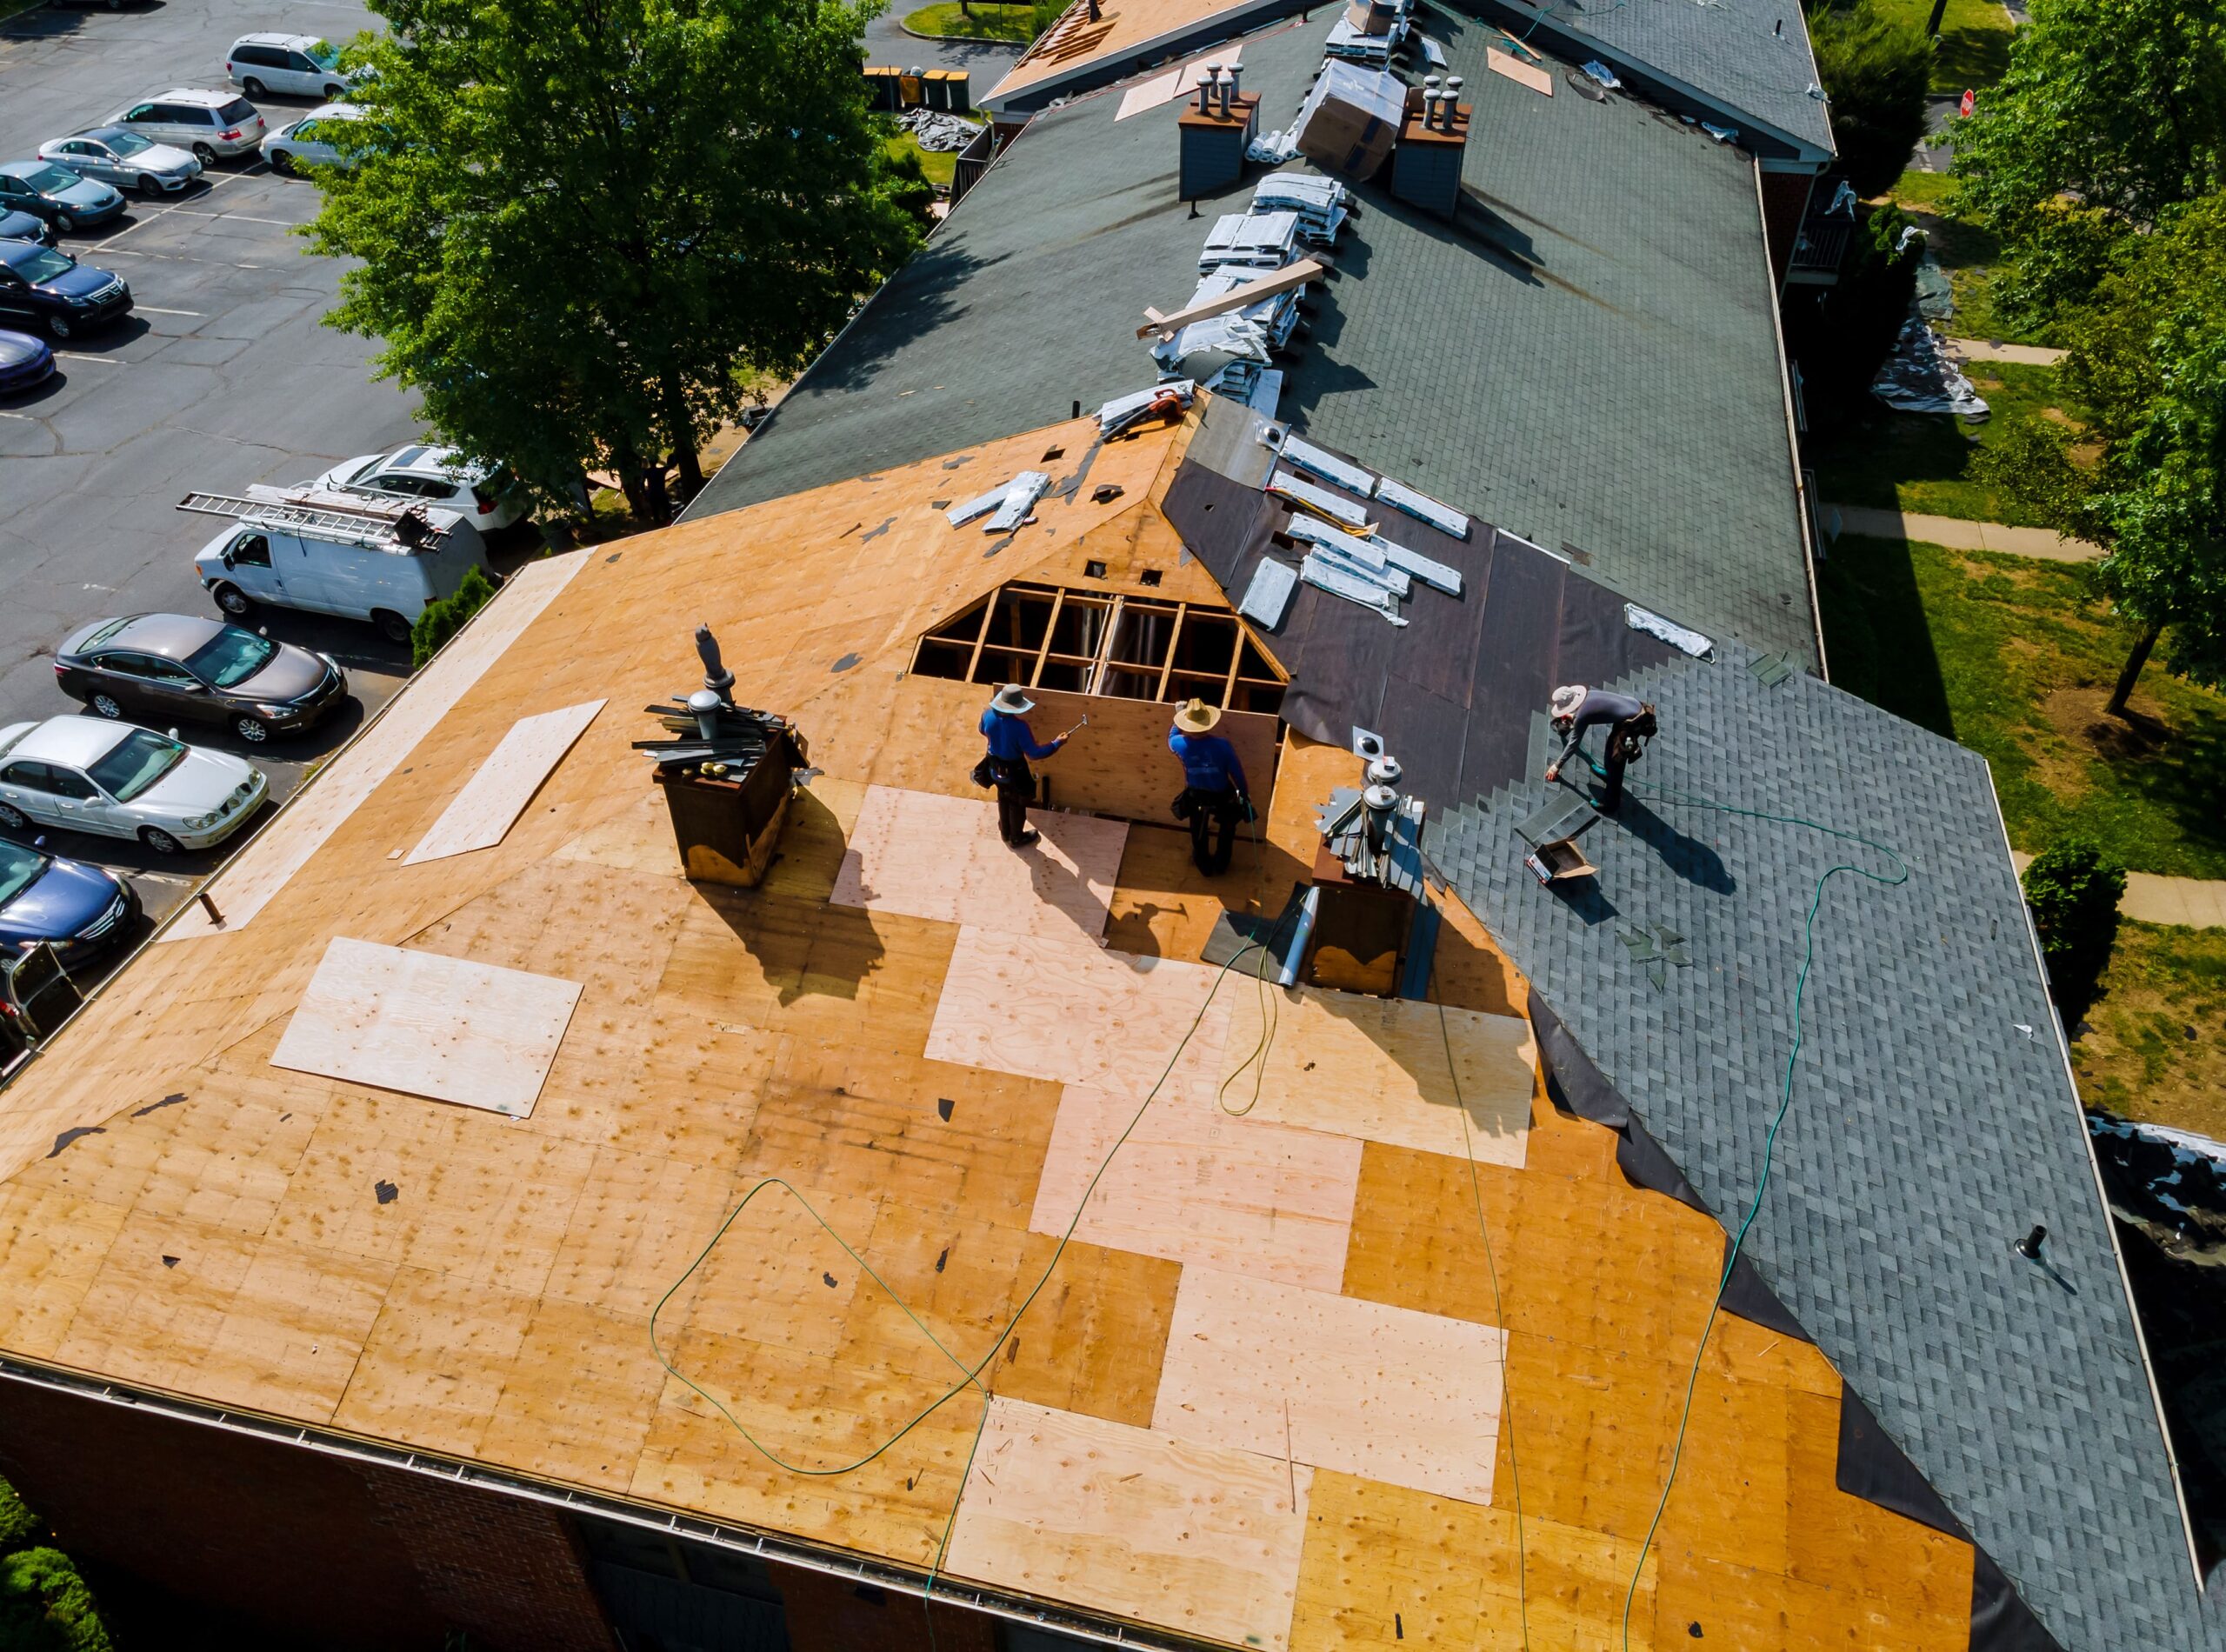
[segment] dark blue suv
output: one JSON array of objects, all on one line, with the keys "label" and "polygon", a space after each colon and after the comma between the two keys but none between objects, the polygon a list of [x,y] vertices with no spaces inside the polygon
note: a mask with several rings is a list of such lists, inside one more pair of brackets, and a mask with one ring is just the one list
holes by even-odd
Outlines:
[{"label": "dark blue suv", "polygon": [[78,264],[73,257],[59,250],[23,242],[0,241],[0,322],[13,318],[30,321],[43,328],[54,338],[65,338],[118,319],[132,309],[132,296],[124,278],[111,272]]},{"label": "dark blue suv", "polygon": [[50,942],[67,965],[105,952],[131,936],[141,910],[137,896],[129,884],[105,870],[88,863],[51,856],[10,840],[0,839],[0,948],[10,950],[37,941]]}]

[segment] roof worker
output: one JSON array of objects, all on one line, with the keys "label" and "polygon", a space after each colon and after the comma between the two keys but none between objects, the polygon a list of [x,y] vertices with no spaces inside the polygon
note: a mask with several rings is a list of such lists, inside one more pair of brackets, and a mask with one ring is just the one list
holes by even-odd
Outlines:
[{"label": "roof worker", "polygon": [[1175,801],[1172,812],[1189,823],[1194,863],[1209,876],[1224,873],[1230,863],[1237,823],[1254,818],[1245,776],[1234,746],[1228,739],[1210,732],[1223,715],[1221,709],[1194,696],[1174,714],[1168,747],[1183,764],[1186,787]]},{"label": "roof worker", "polygon": [[1598,805],[1605,812],[1615,813],[1622,800],[1625,763],[1643,755],[1644,740],[1657,732],[1655,706],[1628,695],[1578,685],[1556,687],[1551,696],[1551,719],[1555,734],[1567,741],[1562,751],[1544,773],[1548,783],[1558,781],[1561,769],[1573,756],[1582,755],[1584,733],[1597,724],[1608,727],[1604,774],[1605,787]]},{"label": "roof worker", "polygon": [[1020,685],[1009,683],[1000,687],[980,718],[979,730],[986,737],[987,753],[974,774],[977,783],[996,787],[1000,836],[1008,846],[1020,849],[1038,841],[1039,834],[1027,824],[1027,810],[1036,794],[1036,783],[1030,761],[1051,756],[1063,746],[1067,737],[1063,736],[1044,745],[1037,743],[1025,718],[1036,707]]}]

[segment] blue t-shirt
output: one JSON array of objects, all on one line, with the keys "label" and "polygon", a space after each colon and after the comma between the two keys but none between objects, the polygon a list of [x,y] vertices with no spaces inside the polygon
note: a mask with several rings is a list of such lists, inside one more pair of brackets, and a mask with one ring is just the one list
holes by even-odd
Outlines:
[{"label": "blue t-shirt", "polygon": [[1170,730],[1168,749],[1182,761],[1187,785],[1195,789],[1208,791],[1249,790],[1240,761],[1230,741],[1213,734],[1190,734],[1177,728]]},{"label": "blue t-shirt", "polygon": [[986,738],[989,756],[1000,761],[1012,762],[1046,757],[1058,749],[1056,743],[1037,745],[1023,716],[999,712],[993,709],[983,712],[978,727]]}]

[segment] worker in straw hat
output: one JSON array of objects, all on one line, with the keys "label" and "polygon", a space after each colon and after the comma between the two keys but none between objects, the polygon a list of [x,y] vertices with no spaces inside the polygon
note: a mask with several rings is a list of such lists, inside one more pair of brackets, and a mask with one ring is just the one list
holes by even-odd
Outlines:
[{"label": "worker in straw hat", "polygon": [[1582,754],[1584,733],[1595,725],[1607,726],[1603,790],[1598,806],[1606,812],[1616,812],[1622,800],[1625,763],[1643,754],[1645,739],[1656,732],[1656,707],[1628,695],[1578,685],[1556,687],[1551,697],[1551,719],[1555,734],[1566,741],[1563,750],[1544,772],[1547,782],[1558,781],[1562,768],[1575,756]]},{"label": "worker in straw hat", "polygon": [[1064,746],[1066,736],[1043,745],[1036,743],[1025,717],[1036,706],[1019,684],[1006,684],[999,688],[980,719],[979,730],[986,737],[987,753],[974,774],[977,783],[996,787],[1000,836],[1008,845],[1019,849],[1036,842],[1040,834],[1027,825],[1027,810],[1035,796],[1035,779],[1029,762],[1048,756]]},{"label": "worker in straw hat", "polygon": [[1174,813],[1189,823],[1194,863],[1209,876],[1225,872],[1230,862],[1237,823],[1253,817],[1245,776],[1233,744],[1226,738],[1210,732],[1223,716],[1221,709],[1195,696],[1175,712],[1168,745],[1184,767],[1185,788],[1175,801]]}]

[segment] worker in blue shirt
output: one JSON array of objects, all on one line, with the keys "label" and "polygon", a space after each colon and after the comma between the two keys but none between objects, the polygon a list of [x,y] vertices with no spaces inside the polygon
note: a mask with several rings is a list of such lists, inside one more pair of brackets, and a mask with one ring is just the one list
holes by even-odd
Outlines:
[{"label": "worker in blue shirt", "polygon": [[1000,836],[1010,846],[1018,849],[1037,842],[1039,834],[1027,824],[1027,810],[1035,796],[1035,780],[1029,760],[1043,758],[1059,750],[1066,742],[1063,736],[1045,745],[1037,743],[1024,716],[1036,707],[1019,684],[1001,686],[980,719],[979,729],[988,744],[982,767],[996,792]]},{"label": "worker in blue shirt", "polygon": [[1221,718],[1221,709],[1195,696],[1175,713],[1168,748],[1183,763],[1186,784],[1175,803],[1175,814],[1189,822],[1194,863],[1205,874],[1215,876],[1226,870],[1231,860],[1237,823],[1253,817],[1245,776],[1234,747],[1228,739],[1210,732]]}]

